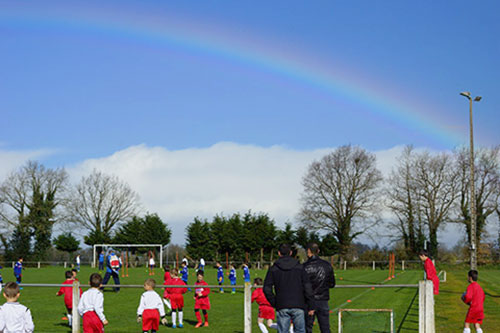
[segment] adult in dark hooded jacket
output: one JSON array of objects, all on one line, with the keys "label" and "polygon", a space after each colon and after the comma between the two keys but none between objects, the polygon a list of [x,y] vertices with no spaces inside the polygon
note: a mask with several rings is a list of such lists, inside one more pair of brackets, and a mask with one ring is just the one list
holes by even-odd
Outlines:
[{"label": "adult in dark hooded jacket", "polygon": [[[268,271],[264,283],[263,291],[268,301],[277,311],[278,332],[288,333],[291,321],[294,327],[294,332],[299,333],[305,333],[305,312],[308,309],[314,309],[314,301],[312,287],[307,274],[301,264],[295,259],[291,257],[291,247],[287,244],[282,244],[279,248],[278,252],[280,257]],[[315,310],[311,310],[308,314],[313,315]]]}]

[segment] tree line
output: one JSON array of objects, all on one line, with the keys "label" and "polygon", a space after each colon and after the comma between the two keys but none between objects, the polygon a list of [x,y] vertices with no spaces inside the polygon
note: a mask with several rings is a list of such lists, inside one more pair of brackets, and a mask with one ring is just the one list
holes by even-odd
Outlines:
[{"label": "tree line", "polygon": [[[373,237],[380,237],[375,231],[385,227],[388,237],[401,243],[407,256],[411,257],[425,246],[433,256],[438,256],[438,233],[448,222],[463,225],[464,237],[470,245],[471,214],[469,209],[470,195],[469,149],[458,148],[451,152],[432,153],[409,146],[405,147],[389,174],[384,178],[377,167],[375,155],[361,147],[346,145],[336,149],[310,164],[302,179],[302,190],[296,230],[289,222],[281,229],[267,213],[237,213],[228,216],[216,215],[209,220],[197,217],[186,227],[186,249],[190,257],[211,260],[224,260],[227,252],[233,260],[271,260],[277,256],[275,250],[280,243],[287,242],[301,248],[311,241],[320,242],[323,255],[339,254],[341,258],[346,257],[356,239],[363,234]],[[83,231],[85,244],[90,245],[102,243],[152,243],[169,244],[171,235],[170,228],[155,214],[138,215],[140,208],[139,197],[128,184],[114,176],[94,170],[74,185],[69,184],[67,172],[62,168],[50,169],[37,162],[31,161],[9,174],[0,185],[0,239],[7,257],[20,255],[35,260],[43,260],[52,246],[70,252],[79,246],[72,233],[63,233],[53,241],[52,234],[55,224],[67,224],[66,230]],[[476,245],[484,239],[487,224],[500,219],[500,147],[476,149],[474,159],[475,170],[477,238]]]},{"label": "tree line", "polygon": [[5,257],[11,259],[21,256],[29,260],[45,260],[53,245],[59,250],[71,253],[79,249],[79,242],[71,232],[62,233],[57,238],[52,239],[54,224],[65,224],[65,229],[85,233],[84,242],[88,245],[113,242],[134,244],[143,243],[151,243],[168,244],[170,240],[171,230],[156,214],[147,214],[142,217],[138,216],[140,204],[138,195],[124,182],[112,175],[105,174],[97,170],[93,170],[90,175],[84,176],[75,186],[69,183],[67,172],[63,168],[51,169],[35,161],[29,161],[20,168],[10,173],[0,185],[0,239],[3,245]]}]

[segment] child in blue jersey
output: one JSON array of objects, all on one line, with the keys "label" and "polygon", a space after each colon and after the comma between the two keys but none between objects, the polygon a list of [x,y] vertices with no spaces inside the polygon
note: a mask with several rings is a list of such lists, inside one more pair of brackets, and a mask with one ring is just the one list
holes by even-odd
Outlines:
[{"label": "child in blue jersey", "polygon": [[[181,264],[181,270],[180,272],[182,281],[187,285],[188,283],[188,270],[187,263],[183,261]],[[189,289],[188,287],[188,291],[191,291],[190,287]]]},{"label": "child in blue jersey", "polygon": [[[19,257],[19,258],[14,267],[14,273],[17,283],[20,284],[22,279],[22,275],[23,265],[22,266],[23,261],[23,257]],[[22,289],[21,287],[20,289]]]},{"label": "child in blue jersey", "polygon": [[[0,292],[2,290],[3,280],[1,273],[0,274]],[[0,270],[1,269],[4,267],[0,266]]]},{"label": "child in blue jersey", "polygon": [[243,272],[244,278],[244,282],[246,282],[250,283],[250,273],[248,265],[248,263],[244,263],[243,266]]},{"label": "child in blue jersey", "polygon": [[[236,271],[233,264],[230,265],[230,269],[229,276],[230,284],[234,286],[235,284],[236,286],[236,280],[237,278]],[[232,290],[232,294],[235,294],[235,289],[233,286]]]},{"label": "child in blue jersey", "polygon": [[104,251],[101,251],[99,255],[99,269],[100,271],[104,269]]},{"label": "child in blue jersey", "polygon": [[[224,281],[224,273],[223,268],[220,263],[221,262],[217,262],[216,264],[217,270],[217,280],[220,287]],[[223,288],[221,286],[220,290],[220,293],[224,293]]]}]

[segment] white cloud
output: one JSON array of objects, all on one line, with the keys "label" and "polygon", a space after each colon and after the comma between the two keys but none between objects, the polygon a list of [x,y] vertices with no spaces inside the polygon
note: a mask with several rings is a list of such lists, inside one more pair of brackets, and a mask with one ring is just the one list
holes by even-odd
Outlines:
[{"label": "white cloud", "polygon": [[53,151],[44,149],[40,150],[31,150],[17,151],[2,149],[0,149],[0,180],[6,179],[6,176],[23,165],[29,160],[35,160],[43,158],[53,154]]}]

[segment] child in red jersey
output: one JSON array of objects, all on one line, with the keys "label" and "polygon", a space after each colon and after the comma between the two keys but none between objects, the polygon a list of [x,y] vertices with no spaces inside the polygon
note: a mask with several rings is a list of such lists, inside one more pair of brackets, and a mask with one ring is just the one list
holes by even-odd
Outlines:
[{"label": "child in red jersey", "polygon": [[420,259],[421,259],[424,264],[424,268],[427,280],[432,280],[433,284],[434,294],[435,295],[439,294],[439,279],[437,275],[435,267],[426,250],[421,250],[419,254]]},{"label": "child in red jersey", "polygon": [[468,273],[468,282],[470,283],[466,291],[462,296],[462,301],[470,306],[466,316],[463,333],[471,333],[470,324],[474,324],[477,333],[481,333],[483,332],[480,326],[482,324],[484,317],[484,313],[483,306],[485,298],[484,292],[480,285],[477,282],[478,276],[478,272],[475,270],[470,270]]},{"label": "child in red jersey", "polygon": [[[183,294],[187,292],[187,288],[167,288],[170,299],[172,310],[172,328],[176,328],[176,317],[178,311],[179,319],[179,328],[183,328],[183,315],[184,299]],[[172,285],[184,286],[186,285],[178,276],[178,270],[174,268],[171,273],[171,277],[167,284]]]},{"label": "child in red jersey", "polygon": [[137,310],[137,321],[140,322],[142,321],[142,330],[144,333],[148,333],[151,329],[151,333],[155,333],[159,328],[160,318],[161,316],[161,323],[167,326],[167,320],[165,317],[165,312],[164,307],[162,301],[160,297],[154,290],[156,283],[154,279],[149,278],[145,281],[144,286],[145,292],[141,296],[140,302],[139,306]]},{"label": "child in red jersey", "polygon": [[252,302],[256,301],[259,306],[258,321],[258,325],[260,329],[263,333],[269,333],[266,327],[264,324],[264,320],[267,320],[267,325],[269,328],[278,329],[277,324],[272,322],[275,318],[275,311],[266,298],[263,292],[262,287],[258,288],[258,286],[262,286],[263,282],[261,278],[254,278],[254,287],[256,288],[252,293],[251,300]]},{"label": "child in red jersey", "polygon": [[[172,309],[169,292],[168,293],[167,287],[164,291],[163,297],[163,301],[166,306],[167,306],[168,310],[169,311],[173,310]],[[165,271],[164,276],[164,285],[169,285],[170,279],[171,281],[170,267],[169,265],[165,265],[164,270]]]},{"label": "child in red jersey", "polygon": [[208,312],[206,311],[210,309],[210,301],[208,295],[210,292],[209,288],[202,287],[208,285],[204,280],[204,274],[203,270],[198,270],[197,275],[197,282],[194,284],[197,286],[195,290],[195,314],[197,318],[198,322],[195,326],[195,328],[199,328],[202,324],[201,314],[200,316],[199,310],[202,310],[204,317],[205,321],[204,326],[207,327],[209,326],[208,321]]},{"label": "child in red jersey", "polygon": [[[65,274],[66,280],[62,283],[66,285],[70,285],[67,287],[61,287],[59,291],[56,294],[56,296],[60,296],[64,294],[64,301],[67,311],[67,317],[62,319],[64,320],[68,319],[70,328],[72,324],[73,295],[72,286],[75,280],[72,271],[66,271]],[[80,288],[80,296],[82,295],[82,291]]]}]

